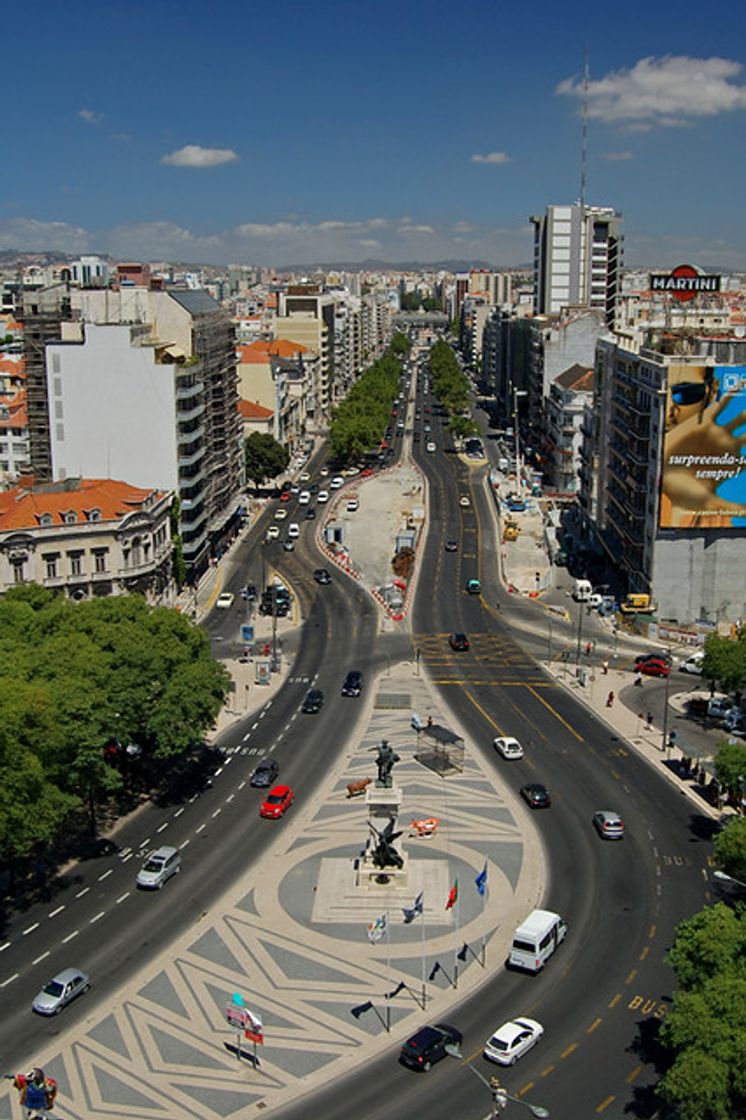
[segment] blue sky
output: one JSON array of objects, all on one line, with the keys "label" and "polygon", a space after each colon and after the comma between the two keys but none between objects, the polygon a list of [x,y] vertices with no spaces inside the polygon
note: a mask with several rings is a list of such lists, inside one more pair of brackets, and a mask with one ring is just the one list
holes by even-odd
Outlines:
[{"label": "blue sky", "polygon": [[3,63],[6,136],[0,205],[0,248],[110,253],[115,257],[282,265],[334,260],[479,258],[503,268],[531,260],[529,215],[578,198],[580,178],[580,83],[585,48],[590,59],[588,201],[623,212],[627,264],[663,267],[686,263],[746,270],[746,4],[729,0],[710,5],[630,0],[622,5],[537,1],[530,6],[487,0],[344,3],[332,0],[258,4],[255,0],[122,0],[116,5],[93,0],[37,0],[6,30]]}]

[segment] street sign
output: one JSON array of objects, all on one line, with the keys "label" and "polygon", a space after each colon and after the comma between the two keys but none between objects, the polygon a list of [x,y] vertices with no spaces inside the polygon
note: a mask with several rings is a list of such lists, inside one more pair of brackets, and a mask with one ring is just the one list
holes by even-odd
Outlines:
[{"label": "street sign", "polygon": [[264,660],[255,660],[255,683],[263,685],[269,685],[271,680],[271,661],[262,659]]},{"label": "street sign", "polygon": [[245,643],[249,643],[253,642],[255,634],[255,629],[253,625],[246,624],[242,624],[240,628],[241,641]]}]

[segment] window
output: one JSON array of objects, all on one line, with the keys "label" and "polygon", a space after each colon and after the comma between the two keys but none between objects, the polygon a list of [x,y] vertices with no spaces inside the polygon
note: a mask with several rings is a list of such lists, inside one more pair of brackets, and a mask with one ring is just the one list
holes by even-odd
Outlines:
[{"label": "window", "polygon": [[69,510],[64,513],[64,524],[77,524],[77,513],[73,510]]},{"label": "window", "polygon": [[96,573],[103,573],[107,571],[107,550],[102,550],[94,553],[94,569]]},{"label": "window", "polygon": [[48,556],[44,558],[45,560],[46,579],[57,579],[57,556]]},{"label": "window", "polygon": [[45,528],[53,526],[53,516],[49,513],[45,513],[40,516],[39,520],[40,526]]},{"label": "window", "polygon": [[12,561],[13,571],[13,579],[14,583],[19,584],[24,582],[23,561]]},{"label": "window", "polygon": [[70,565],[70,572],[72,576],[78,576],[82,575],[82,553],[69,553]]}]

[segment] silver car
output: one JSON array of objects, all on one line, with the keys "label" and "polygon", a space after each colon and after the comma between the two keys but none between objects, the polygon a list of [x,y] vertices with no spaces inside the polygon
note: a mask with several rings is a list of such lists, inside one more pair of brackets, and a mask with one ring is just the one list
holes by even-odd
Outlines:
[{"label": "silver car", "polygon": [[597,831],[602,838],[608,840],[621,840],[624,836],[624,821],[617,812],[609,810],[600,810],[595,813],[593,819],[593,823]]},{"label": "silver car", "polygon": [[177,849],[170,846],[163,846],[150,853],[137,876],[136,882],[138,887],[149,889],[159,889],[174,875],[180,871],[181,858]]},{"label": "silver car", "polygon": [[32,1009],[39,1014],[49,1016],[58,1014],[65,1006],[78,996],[89,990],[91,984],[89,976],[76,968],[68,968],[56,975],[37,995],[32,1004]]}]

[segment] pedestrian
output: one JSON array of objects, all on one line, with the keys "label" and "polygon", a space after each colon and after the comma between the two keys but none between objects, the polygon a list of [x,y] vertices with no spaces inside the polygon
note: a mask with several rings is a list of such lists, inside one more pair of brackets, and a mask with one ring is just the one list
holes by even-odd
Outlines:
[{"label": "pedestrian", "polygon": [[640,670],[637,669],[634,682],[635,686],[642,687],[643,680],[642,679],[642,674]]},{"label": "pedestrian", "polygon": [[608,660],[604,660],[602,663],[602,673],[603,675],[607,675],[609,666],[608,664]]},{"label": "pedestrian", "polygon": [[613,706],[615,695],[614,691],[609,691],[606,701],[606,708],[610,708]]},{"label": "pedestrian", "polygon": [[648,710],[646,717],[646,723],[651,730],[653,726],[653,717],[652,713]]},{"label": "pedestrian", "polygon": [[592,650],[592,644],[590,641],[586,643],[585,649],[585,653],[587,657],[590,657]]}]

